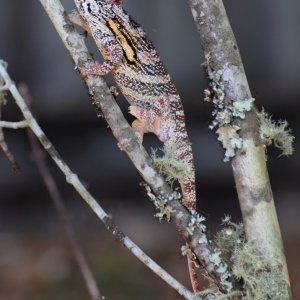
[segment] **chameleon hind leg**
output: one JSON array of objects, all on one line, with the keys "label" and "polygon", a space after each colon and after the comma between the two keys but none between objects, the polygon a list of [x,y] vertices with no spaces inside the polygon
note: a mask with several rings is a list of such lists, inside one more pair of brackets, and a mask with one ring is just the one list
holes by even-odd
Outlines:
[{"label": "chameleon hind leg", "polygon": [[151,131],[148,124],[137,119],[135,119],[131,126],[134,132],[138,138],[141,143],[143,142],[143,138],[144,134]]},{"label": "chameleon hind leg", "polygon": [[165,141],[161,133],[162,124],[165,120],[165,115],[168,108],[168,100],[167,96],[161,95],[153,105],[148,109],[135,105],[129,106],[129,112],[138,119],[133,122],[132,127],[133,129],[142,142],[144,133],[151,132],[155,133],[163,143]]}]

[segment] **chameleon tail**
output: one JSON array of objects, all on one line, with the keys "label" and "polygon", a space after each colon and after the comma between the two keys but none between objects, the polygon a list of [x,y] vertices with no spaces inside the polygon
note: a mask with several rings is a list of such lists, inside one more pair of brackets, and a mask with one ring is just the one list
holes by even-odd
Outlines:
[{"label": "chameleon tail", "polygon": [[189,274],[192,287],[194,294],[196,294],[200,292],[199,284],[198,282],[198,278],[196,270],[196,265],[193,256],[194,255],[190,252],[187,256],[188,266]]}]

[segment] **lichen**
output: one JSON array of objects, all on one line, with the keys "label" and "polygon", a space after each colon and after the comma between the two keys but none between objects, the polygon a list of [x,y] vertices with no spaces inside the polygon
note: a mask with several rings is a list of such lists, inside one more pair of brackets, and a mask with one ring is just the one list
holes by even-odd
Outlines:
[{"label": "lichen", "polygon": [[169,222],[171,218],[172,213],[174,212],[173,208],[169,205],[169,201],[182,199],[181,198],[181,194],[176,191],[173,192],[171,196],[167,198],[162,194],[158,196],[154,195],[150,187],[150,186],[145,183],[140,184],[145,188],[147,194],[151,201],[153,201],[154,205],[158,212],[155,215],[156,218],[157,216],[161,222],[164,218],[165,219]]},{"label": "lichen", "polygon": [[248,300],[252,299],[263,300],[271,299],[274,300],[288,300],[289,296],[281,265],[280,266],[279,260],[273,257],[267,257],[258,251],[254,243],[246,243],[242,249],[237,253],[233,269],[233,272],[236,278],[243,281],[244,295],[243,299]]},{"label": "lichen", "polygon": [[218,135],[218,139],[222,144],[224,149],[226,149],[225,154],[224,162],[225,160],[225,162],[230,160],[230,158],[234,157],[237,149],[241,149],[242,147],[242,140],[239,135],[238,132],[240,128],[238,126],[234,125],[224,125],[220,127],[219,128],[216,132]]},{"label": "lichen", "polygon": [[240,100],[233,102],[232,112],[232,116],[242,118],[240,119],[244,119],[245,117],[246,112],[252,111],[251,110],[253,106],[253,102],[256,100],[253,98],[250,98],[246,99]]},{"label": "lichen", "polygon": [[1,93],[0,91],[0,110],[2,106],[6,105],[7,101],[6,99],[7,95],[6,91],[2,91]]},{"label": "lichen", "polygon": [[[229,269],[232,270],[233,275],[242,283],[243,287],[241,300],[251,300],[255,299],[260,300],[266,300],[270,299],[275,300],[285,300],[289,299],[288,293],[281,265],[276,257],[267,257],[260,252],[257,248],[255,242],[247,242],[242,224],[236,224],[231,221],[229,216],[226,216],[223,220],[223,228],[218,232],[214,240],[216,247],[221,249],[222,253],[220,256],[222,260],[227,262]],[[215,299],[224,299],[223,296],[217,293]],[[233,298],[224,298],[228,300]],[[242,291],[235,291],[240,293]]]},{"label": "lichen", "polygon": [[[225,105],[224,101],[225,97],[225,89],[224,85],[222,81],[222,77],[224,73],[223,69],[218,70],[214,70],[211,66],[211,59],[210,54],[206,54],[206,62],[202,65],[206,68],[208,76],[210,80],[210,89],[209,98],[213,95],[212,103],[213,101],[215,109],[212,114],[214,118],[212,125],[209,126],[210,129],[214,129],[216,127],[220,127],[224,125],[230,124],[234,118],[239,118],[244,119],[246,112],[250,111],[253,106],[254,98],[244,99],[240,99],[233,101],[232,105]],[[205,90],[205,95],[208,95],[208,89]],[[208,100],[208,97],[205,97],[206,101]]]},{"label": "lichen", "polygon": [[157,210],[159,211],[154,215],[160,220],[160,221],[164,219],[165,219],[169,222],[171,218],[171,216],[174,211],[170,205],[168,205],[166,201],[162,198],[158,197],[154,202]]},{"label": "lichen", "polygon": [[273,120],[271,115],[266,112],[262,109],[261,113],[258,114],[260,123],[260,137],[264,144],[268,146],[272,144],[281,151],[282,155],[288,156],[293,154],[294,149],[293,148],[293,144],[295,137],[291,133],[291,129],[288,128],[288,122],[285,120],[281,120],[277,121]]},{"label": "lichen", "polygon": [[203,234],[206,230],[206,225],[205,225],[202,223],[206,220],[205,219],[204,217],[199,215],[194,209],[190,209],[190,213],[191,213],[190,219],[187,228],[187,230],[190,235],[193,235],[194,231],[196,228],[200,228],[201,232],[203,232]]},{"label": "lichen", "polygon": [[[1,91],[0,92],[0,110],[2,106],[6,105],[7,101],[6,99],[7,95],[7,91],[5,90]],[[6,84],[5,83],[2,77],[0,75],[0,87],[2,87]]]},{"label": "lichen", "polygon": [[189,175],[192,171],[189,165],[183,161],[178,159],[178,156],[176,155],[177,145],[176,143],[171,147],[164,147],[161,151],[163,152],[163,156],[159,156],[157,149],[152,149],[151,156],[153,160],[153,164],[160,174],[164,175],[169,183],[173,183],[176,180],[180,181],[183,178]]},{"label": "lichen", "polygon": [[254,98],[238,99],[230,104],[228,100],[225,104],[225,88],[223,83],[226,70],[224,69],[214,70],[211,66],[211,59],[210,54],[206,54],[206,62],[202,65],[206,68],[208,76],[210,80],[210,90],[206,89],[204,93],[205,97],[204,100],[208,102],[212,101],[214,105],[214,109],[212,113],[213,117],[212,124],[208,127],[212,130],[218,127],[217,132],[219,135],[219,139],[222,143],[224,148],[226,149],[224,161],[229,161],[229,159],[235,156],[236,150],[242,148],[242,140],[239,136],[238,132],[239,128],[233,124],[234,119],[238,118],[240,119],[244,119],[247,113],[253,108]]}]

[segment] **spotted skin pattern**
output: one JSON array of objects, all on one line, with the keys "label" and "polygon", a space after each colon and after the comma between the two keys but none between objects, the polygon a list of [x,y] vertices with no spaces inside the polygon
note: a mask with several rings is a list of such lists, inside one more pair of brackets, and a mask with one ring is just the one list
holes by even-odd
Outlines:
[{"label": "spotted skin pattern", "polygon": [[74,0],[80,15],[88,29],[105,60],[102,64],[98,63],[83,71],[84,75],[106,75],[111,72],[120,89],[130,104],[129,112],[138,119],[133,122],[132,127],[142,142],[144,133],[153,132],[164,144],[165,148],[174,148],[177,159],[183,161],[190,170],[189,175],[182,179],[180,183],[182,189],[184,205],[191,209],[196,209],[195,175],[192,151],[185,124],[185,118],[181,100],[176,88],[171,79],[156,50],[144,31],[122,8],[122,0]]}]

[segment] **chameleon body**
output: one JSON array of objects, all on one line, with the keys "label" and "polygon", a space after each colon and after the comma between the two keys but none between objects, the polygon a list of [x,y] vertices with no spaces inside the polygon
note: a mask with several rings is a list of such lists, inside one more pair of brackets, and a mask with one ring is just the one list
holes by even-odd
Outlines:
[{"label": "chameleon body", "polygon": [[130,104],[129,112],[137,118],[131,126],[142,142],[144,133],[153,132],[163,142],[165,149],[174,149],[176,158],[184,163],[189,171],[187,176],[179,180],[183,195],[183,201],[185,206],[192,209],[196,209],[195,176],[193,158],[191,146],[186,129],[183,107],[178,92],[152,43],[142,28],[122,8],[122,0],[74,0],[82,20],[81,24],[92,36],[97,46],[105,59],[103,63],[97,63],[83,71],[84,75],[105,75],[111,72],[120,89]]}]

